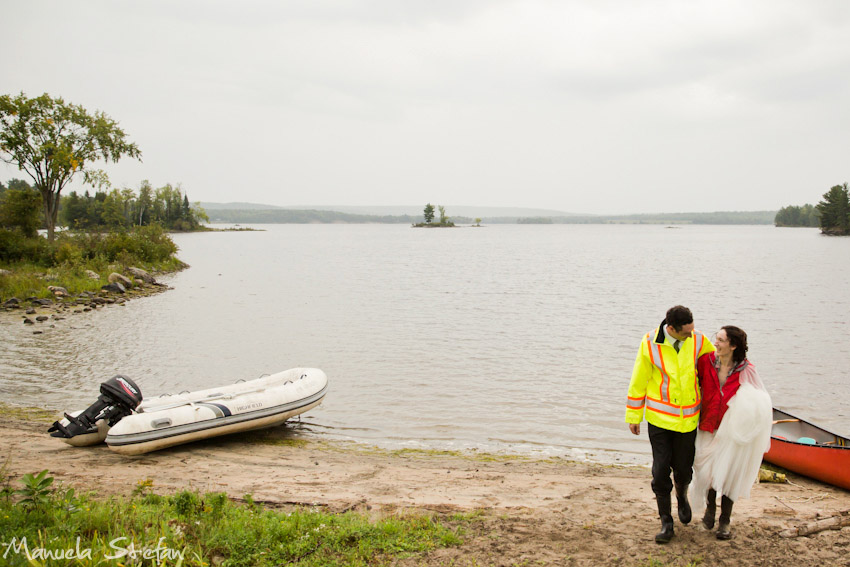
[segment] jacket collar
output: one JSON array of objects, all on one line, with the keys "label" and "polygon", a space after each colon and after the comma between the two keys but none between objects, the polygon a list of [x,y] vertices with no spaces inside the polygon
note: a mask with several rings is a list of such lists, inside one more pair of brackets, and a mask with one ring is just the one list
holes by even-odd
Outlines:
[{"label": "jacket collar", "polygon": [[[659,344],[665,344],[665,337],[666,337],[664,329],[666,325],[666,317],[661,323],[658,328],[656,334],[655,343]],[[685,340],[692,337],[694,334],[690,334]]]}]

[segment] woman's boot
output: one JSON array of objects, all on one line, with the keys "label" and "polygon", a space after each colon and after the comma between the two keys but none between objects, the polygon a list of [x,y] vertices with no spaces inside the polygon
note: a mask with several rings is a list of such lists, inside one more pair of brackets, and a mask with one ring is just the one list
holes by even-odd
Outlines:
[{"label": "woman's boot", "polygon": [[721,515],[720,513],[718,528],[716,534],[716,538],[720,540],[727,540],[731,539],[732,535],[730,527],[731,514],[734,502],[723,494],[721,501]]},{"label": "woman's boot", "polygon": [[707,493],[707,502],[704,516],[702,520],[703,526],[708,530],[713,529],[715,524],[716,506],[716,491],[713,489],[709,489]]}]

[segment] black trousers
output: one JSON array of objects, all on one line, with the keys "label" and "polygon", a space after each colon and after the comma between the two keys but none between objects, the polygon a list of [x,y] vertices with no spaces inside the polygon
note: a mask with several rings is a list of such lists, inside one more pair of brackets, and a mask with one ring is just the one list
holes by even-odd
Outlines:
[{"label": "black trousers", "polygon": [[679,433],[648,424],[648,432],[653,454],[652,477],[652,491],[657,494],[670,494],[673,487],[670,476],[671,468],[676,484],[681,485],[686,485],[690,483],[692,478],[695,449],[696,430],[686,433]]}]

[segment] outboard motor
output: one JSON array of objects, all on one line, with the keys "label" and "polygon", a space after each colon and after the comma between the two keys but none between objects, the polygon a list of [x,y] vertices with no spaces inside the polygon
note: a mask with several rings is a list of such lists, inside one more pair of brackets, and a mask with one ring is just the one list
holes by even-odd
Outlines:
[{"label": "outboard motor", "polygon": [[96,433],[98,429],[97,422],[105,419],[110,427],[126,416],[132,414],[136,407],[141,403],[143,396],[138,386],[128,377],[121,375],[117,375],[100,385],[101,394],[96,402],[84,411],[75,416],[65,413],[66,425],[56,421],[48,431],[52,437],[62,438],[66,439],[85,434]]}]

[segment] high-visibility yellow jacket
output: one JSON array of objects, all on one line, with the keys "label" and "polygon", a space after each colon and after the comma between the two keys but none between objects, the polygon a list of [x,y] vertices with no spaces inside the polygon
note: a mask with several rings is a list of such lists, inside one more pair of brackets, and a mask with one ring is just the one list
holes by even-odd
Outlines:
[{"label": "high-visibility yellow jacket", "polygon": [[680,346],[679,352],[666,342],[663,325],[654,332],[647,333],[642,342],[634,366],[629,386],[625,422],[630,423],[641,423],[645,414],[648,422],[658,427],[678,432],[691,432],[699,425],[700,389],[696,371],[698,358],[715,351],[714,345],[701,333],[695,331]]}]

